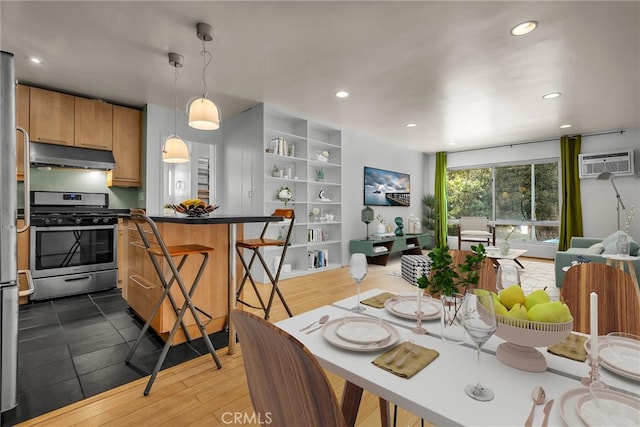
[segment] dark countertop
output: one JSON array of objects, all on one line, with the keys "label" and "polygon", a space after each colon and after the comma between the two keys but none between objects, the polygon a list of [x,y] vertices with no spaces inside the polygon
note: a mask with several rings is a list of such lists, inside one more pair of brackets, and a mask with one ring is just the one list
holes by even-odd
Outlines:
[{"label": "dark countertop", "polygon": [[197,217],[175,216],[171,215],[169,216],[150,216],[151,219],[156,222],[162,222],[186,224],[225,224],[248,223],[258,223],[283,221],[283,217],[278,217],[269,215],[265,216],[228,215],[216,215],[208,217]]}]

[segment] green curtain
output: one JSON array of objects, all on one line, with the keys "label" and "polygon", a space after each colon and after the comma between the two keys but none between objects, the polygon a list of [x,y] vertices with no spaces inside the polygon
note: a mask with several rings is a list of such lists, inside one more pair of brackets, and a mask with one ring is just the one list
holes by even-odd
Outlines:
[{"label": "green curtain", "polygon": [[437,214],[435,238],[436,247],[442,247],[447,246],[447,231],[448,227],[447,218],[447,177],[446,156],[446,152],[436,152],[435,188],[434,195],[437,200]]},{"label": "green curtain", "polygon": [[581,147],[581,135],[572,137],[566,136],[561,137],[560,143],[561,155],[561,192],[562,196],[560,220],[560,232],[558,250],[563,251],[567,250],[570,245],[570,241],[573,236],[583,236],[583,229],[580,188],[578,155]]}]

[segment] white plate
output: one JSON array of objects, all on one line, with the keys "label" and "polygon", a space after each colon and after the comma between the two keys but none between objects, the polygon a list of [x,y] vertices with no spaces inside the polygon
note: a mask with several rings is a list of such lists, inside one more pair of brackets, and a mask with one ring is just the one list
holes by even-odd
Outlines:
[{"label": "white plate", "polygon": [[[385,302],[385,309],[394,315],[402,318],[414,320],[416,319],[417,304],[417,296],[398,296],[390,299]],[[440,318],[441,312],[441,306],[438,301],[428,297],[421,297],[421,309],[423,313],[422,320],[432,320]]]},{"label": "white plate", "polygon": [[[576,399],[576,410],[580,417],[586,425],[590,427],[615,425],[617,427],[623,427],[625,426],[636,427],[640,418],[640,400],[612,390],[600,390],[598,393],[598,399],[603,401],[602,405],[606,408],[604,412],[599,408],[595,404],[590,393],[581,396]],[[615,414],[624,414],[627,418],[619,418]]]},{"label": "white plate", "polygon": [[[607,336],[599,336],[599,360],[601,366],[609,371],[629,379],[636,381],[640,381],[640,371],[637,375],[632,367],[630,370],[622,369],[618,365],[623,366],[627,365],[614,362],[610,363],[615,359],[615,355],[611,354],[607,340]],[[584,347],[588,355],[590,353],[590,338],[585,341]],[[631,351],[640,351],[637,345],[629,339]],[[631,357],[635,356],[637,361],[640,357],[637,353]],[[618,337],[617,339],[621,340],[623,339]],[[608,349],[608,352],[603,350]],[[634,363],[640,363],[639,361]],[[637,367],[635,371],[638,371]]]},{"label": "white plate", "polygon": [[622,338],[616,336],[616,343],[612,344],[611,338],[600,346],[599,356],[602,361],[608,365],[635,376],[640,377],[640,342]]},{"label": "white plate", "polygon": [[[378,351],[393,346],[398,340],[400,335],[398,331],[395,327],[384,322],[381,325],[389,331],[390,337],[385,343],[377,344],[359,344],[344,340],[336,334],[336,328],[343,323],[343,319],[335,319],[328,322],[322,327],[322,335],[328,342],[337,347],[348,350],[360,352],[369,352]],[[371,319],[372,321],[377,323],[378,319]]]},{"label": "white plate", "polygon": [[585,427],[584,423],[580,417],[576,409],[576,401],[583,396],[590,396],[587,388],[581,387],[583,388],[573,389],[566,392],[559,398],[560,408],[560,414],[563,420],[568,427]]},{"label": "white plate", "polygon": [[334,333],[344,340],[359,344],[369,344],[381,341],[390,336],[390,331],[382,325],[380,319],[376,319],[365,317],[359,317],[354,316],[343,318],[341,324],[337,325]]}]

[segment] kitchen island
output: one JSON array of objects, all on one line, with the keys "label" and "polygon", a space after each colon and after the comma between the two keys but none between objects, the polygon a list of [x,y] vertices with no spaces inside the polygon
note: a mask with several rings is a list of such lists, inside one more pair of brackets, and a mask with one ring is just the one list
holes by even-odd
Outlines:
[{"label": "kitchen island", "polygon": [[[204,217],[161,216],[150,215],[167,245],[200,244],[214,248],[192,300],[197,307],[210,315],[212,319],[206,326],[208,334],[224,329],[230,308],[235,306],[235,293],[237,277],[243,277],[242,265],[236,261],[234,246],[237,238],[243,238],[243,224],[282,221],[282,217],[264,216],[214,215]],[[145,321],[164,290],[134,223],[124,217],[122,221],[121,250],[120,258],[125,265],[119,265],[122,282],[122,293],[129,306]],[[169,301],[165,299],[158,313],[150,325],[163,339],[167,339],[176,317]],[[202,260],[200,256],[189,256],[180,274],[189,288],[192,283]],[[199,337],[200,333],[190,312],[184,314],[184,322],[192,337]],[[171,289],[178,306],[185,301],[175,284]],[[173,345],[185,342],[186,337],[180,328],[172,341]],[[170,270],[167,263],[163,261],[162,270],[166,277],[170,277]],[[230,339],[229,351],[233,352],[235,341]],[[152,241],[152,234],[148,227],[143,227]],[[235,335],[230,330],[230,337]]]}]

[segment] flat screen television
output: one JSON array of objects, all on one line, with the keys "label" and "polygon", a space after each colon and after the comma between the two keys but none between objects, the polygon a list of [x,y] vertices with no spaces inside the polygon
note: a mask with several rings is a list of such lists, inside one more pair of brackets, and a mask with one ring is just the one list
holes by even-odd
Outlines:
[{"label": "flat screen television", "polygon": [[380,169],[364,166],[364,205],[371,206],[410,206],[410,175],[403,173]]}]

